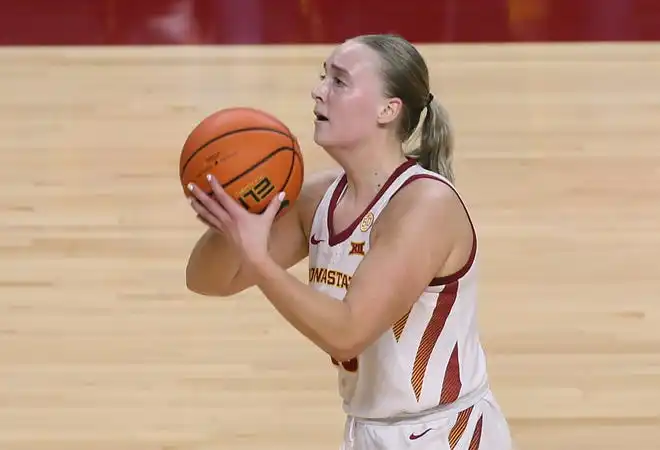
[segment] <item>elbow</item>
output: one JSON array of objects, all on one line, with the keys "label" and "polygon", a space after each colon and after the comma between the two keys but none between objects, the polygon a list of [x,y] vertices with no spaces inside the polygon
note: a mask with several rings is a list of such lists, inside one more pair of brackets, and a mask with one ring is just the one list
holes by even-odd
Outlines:
[{"label": "elbow", "polygon": [[212,295],[210,289],[196,277],[186,273],[186,286],[187,290],[195,294],[206,296]]},{"label": "elbow", "polygon": [[186,287],[190,292],[201,295],[207,295],[206,290],[198,271],[195,268],[191,261],[189,261],[186,267],[185,276]]},{"label": "elbow", "polygon": [[197,281],[195,279],[186,277],[186,287],[189,291],[193,293],[201,296],[212,297],[227,297],[232,295],[236,292],[228,291],[230,290],[219,289],[215,286],[214,286]]},{"label": "elbow", "polygon": [[334,359],[340,362],[347,362],[357,358],[367,347],[368,345],[365,341],[358,336],[348,333],[339,334],[338,338],[330,346],[329,353]]},{"label": "elbow", "polygon": [[345,363],[350,361],[356,359],[360,352],[351,350],[334,349],[330,352],[330,356],[341,363]]},{"label": "elbow", "polygon": [[192,278],[186,277],[186,288],[194,294],[200,295],[206,297],[228,297],[235,294],[237,292],[222,288],[218,288],[218,286],[214,286],[213,284]]},{"label": "elbow", "polygon": [[186,277],[186,286],[187,290],[195,294],[203,296],[207,296],[218,295],[218,292],[212,292],[208,287],[194,279],[190,277]]},{"label": "elbow", "polygon": [[185,280],[187,290],[197,295],[211,297],[224,297],[232,295],[235,292],[231,292],[227,289],[223,289],[223,286],[218,286],[217,283],[213,283],[213,280],[209,280],[208,275],[195,269],[192,265],[189,264],[186,269]]},{"label": "elbow", "polygon": [[347,362],[354,360],[368,348],[374,340],[373,335],[370,331],[371,326],[365,323],[364,319],[358,319],[355,315],[351,313],[350,309],[346,308],[347,314],[337,321],[338,326],[334,328],[332,334],[326,335],[329,339],[326,340],[327,350],[331,357],[340,362]]}]

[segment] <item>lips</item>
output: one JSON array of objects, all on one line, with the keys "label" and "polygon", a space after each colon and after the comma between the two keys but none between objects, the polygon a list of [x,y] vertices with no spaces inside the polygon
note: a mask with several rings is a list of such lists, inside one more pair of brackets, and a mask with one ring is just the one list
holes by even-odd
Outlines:
[{"label": "lips", "polygon": [[315,111],[314,114],[316,120],[319,121],[328,121],[328,117],[322,114]]}]

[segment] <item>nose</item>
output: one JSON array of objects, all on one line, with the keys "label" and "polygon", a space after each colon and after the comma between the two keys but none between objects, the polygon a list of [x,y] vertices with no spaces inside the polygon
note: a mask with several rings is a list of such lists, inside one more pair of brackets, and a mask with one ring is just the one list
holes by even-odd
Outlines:
[{"label": "nose", "polygon": [[315,87],[311,90],[311,96],[313,100],[318,101],[325,101],[326,91],[324,80],[321,80],[321,81],[317,83]]}]

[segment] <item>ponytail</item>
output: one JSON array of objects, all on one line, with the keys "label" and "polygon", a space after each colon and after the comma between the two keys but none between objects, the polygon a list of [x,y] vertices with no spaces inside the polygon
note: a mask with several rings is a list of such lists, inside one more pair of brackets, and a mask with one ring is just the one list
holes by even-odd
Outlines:
[{"label": "ponytail", "polygon": [[426,169],[437,173],[447,178],[450,182],[454,183],[454,175],[452,166],[453,158],[453,136],[447,112],[437,99],[431,99],[426,108],[426,114],[421,129],[421,135],[419,147],[412,151],[410,155],[417,160],[420,165]]}]

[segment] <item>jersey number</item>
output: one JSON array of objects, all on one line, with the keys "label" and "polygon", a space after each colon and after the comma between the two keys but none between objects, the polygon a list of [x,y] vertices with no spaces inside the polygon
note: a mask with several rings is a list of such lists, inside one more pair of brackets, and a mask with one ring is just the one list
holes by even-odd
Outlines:
[{"label": "jersey number", "polygon": [[269,178],[265,177],[261,177],[254,183],[246,186],[240,191],[238,200],[246,209],[250,207],[250,204],[257,204],[267,197],[270,193],[274,191],[275,187]]},{"label": "jersey number", "polygon": [[[352,358],[351,360],[345,361],[341,363],[341,366],[348,372],[353,372],[351,373],[357,372],[358,368],[358,362],[357,358]],[[335,358],[331,357],[331,361],[335,366],[339,366],[340,364]]]}]

